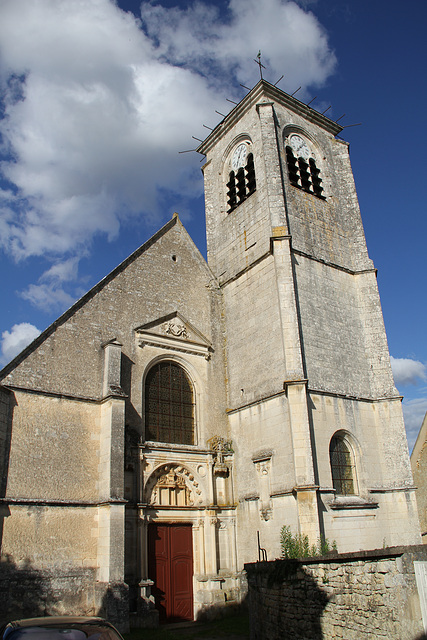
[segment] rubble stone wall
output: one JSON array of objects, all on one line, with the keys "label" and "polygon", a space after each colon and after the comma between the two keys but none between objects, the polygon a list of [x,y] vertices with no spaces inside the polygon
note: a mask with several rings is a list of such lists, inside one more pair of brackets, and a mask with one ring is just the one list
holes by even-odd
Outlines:
[{"label": "rubble stone wall", "polygon": [[245,565],[248,577],[251,640],[277,640],[287,637],[297,639],[325,640],[335,638],[354,640],[362,638],[383,638],[401,640],[413,640],[425,637],[422,616],[422,595],[417,586],[414,561],[424,563],[419,565],[424,572],[427,565],[427,549],[422,545],[406,547],[398,547],[301,560],[280,560]]}]

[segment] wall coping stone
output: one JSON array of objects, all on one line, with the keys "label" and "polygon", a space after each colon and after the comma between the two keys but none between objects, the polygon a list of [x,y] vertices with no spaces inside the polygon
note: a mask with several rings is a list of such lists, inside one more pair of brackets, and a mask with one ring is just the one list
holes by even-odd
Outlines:
[{"label": "wall coping stone", "polygon": [[276,563],[284,563],[289,562],[300,565],[309,564],[317,564],[357,562],[363,560],[400,557],[406,554],[415,554],[418,556],[423,556],[427,561],[427,545],[421,544],[420,545],[400,546],[388,547],[379,549],[367,550],[343,553],[330,553],[328,555],[294,559],[280,558],[270,561],[247,563],[243,566],[248,574],[255,573],[262,571],[268,572],[270,567],[272,570]]}]

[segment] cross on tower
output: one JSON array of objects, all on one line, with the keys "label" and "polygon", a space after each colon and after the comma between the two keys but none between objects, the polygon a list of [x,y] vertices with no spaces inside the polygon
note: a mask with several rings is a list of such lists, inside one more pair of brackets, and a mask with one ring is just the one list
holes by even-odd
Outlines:
[{"label": "cross on tower", "polygon": [[262,71],[263,67],[265,70],[265,66],[261,63],[261,52],[260,49],[257,55],[257,59],[255,60],[254,58],[254,62],[259,65],[260,77],[262,81],[263,78]]}]

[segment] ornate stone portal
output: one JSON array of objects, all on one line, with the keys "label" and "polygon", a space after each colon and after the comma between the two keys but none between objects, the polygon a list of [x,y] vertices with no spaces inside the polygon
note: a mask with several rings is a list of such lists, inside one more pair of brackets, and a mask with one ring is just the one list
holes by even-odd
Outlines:
[{"label": "ornate stone portal", "polygon": [[[233,503],[231,485],[234,454],[231,441],[219,436],[213,436],[209,442],[209,449],[202,451],[186,452],[187,460],[185,464],[180,460],[178,451],[161,454],[145,450],[141,458],[143,471],[142,502],[139,512],[141,557],[141,573],[144,589],[149,577],[147,571],[148,567],[147,544],[150,523],[172,526],[192,524],[194,615],[206,607],[239,599],[242,588],[242,577],[237,570],[236,555],[236,507]],[[163,462],[160,458],[168,456],[169,462]],[[147,596],[141,592],[140,596],[146,602]],[[170,462],[170,456],[176,459]]]}]

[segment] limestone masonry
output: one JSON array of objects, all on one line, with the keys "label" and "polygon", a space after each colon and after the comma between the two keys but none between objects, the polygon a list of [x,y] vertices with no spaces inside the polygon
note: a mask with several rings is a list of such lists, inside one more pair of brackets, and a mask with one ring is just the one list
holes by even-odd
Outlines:
[{"label": "limestone masonry", "polygon": [[[11,583],[2,616],[100,613],[125,626],[196,618],[240,602],[247,590],[243,565],[259,559],[258,538],[270,561],[280,556],[280,530],[284,524],[316,541],[321,535],[336,541],[340,553],[421,542],[400,398],[394,386],[374,267],[368,255],[346,142],[337,137],[342,127],[266,82],[261,80],[200,145],[204,166],[208,259],[206,263],[176,216],[48,328],[0,373],[1,559]],[[27,598],[18,596],[24,579]]]}]

